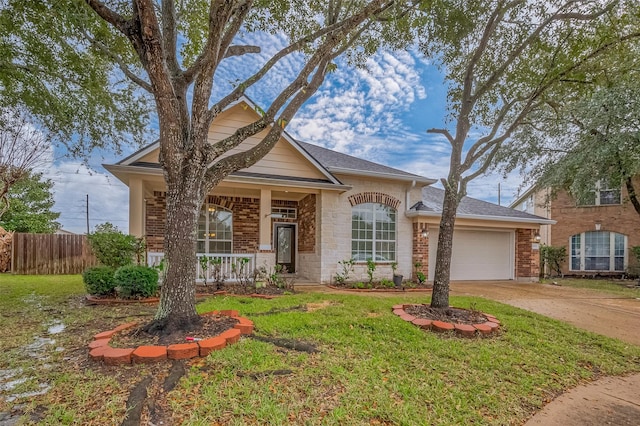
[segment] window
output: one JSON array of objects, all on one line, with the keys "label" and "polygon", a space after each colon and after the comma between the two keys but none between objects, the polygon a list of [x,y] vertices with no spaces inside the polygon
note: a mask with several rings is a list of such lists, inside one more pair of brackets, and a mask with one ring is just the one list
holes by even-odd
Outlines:
[{"label": "window", "polygon": [[362,262],[372,259],[377,262],[392,262],[396,260],[396,210],[391,207],[382,204],[374,203],[365,203],[357,205],[352,208],[352,258],[357,261]]},{"label": "window", "polygon": [[573,235],[570,242],[571,257],[570,262],[570,269],[573,271],[625,271],[626,241],[627,237],[621,234],[607,231],[591,231],[584,233]]},{"label": "window", "polygon": [[290,219],[296,219],[297,217],[297,209],[293,208],[281,207],[272,207],[271,213],[271,217],[273,218]]},{"label": "window", "polygon": [[605,181],[599,180],[595,185],[595,189],[588,194],[581,197],[576,201],[579,206],[608,205],[621,204],[621,193],[619,185],[617,188],[613,185],[609,184]]},{"label": "window", "polygon": [[200,214],[197,227],[197,253],[232,253],[232,212],[219,206],[211,204],[205,204]]}]

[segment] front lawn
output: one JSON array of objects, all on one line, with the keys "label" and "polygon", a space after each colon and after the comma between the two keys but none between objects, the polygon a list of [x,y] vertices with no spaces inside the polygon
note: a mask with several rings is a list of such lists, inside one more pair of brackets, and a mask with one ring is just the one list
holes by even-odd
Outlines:
[{"label": "front lawn", "polygon": [[545,283],[550,283],[554,282],[562,286],[591,289],[609,293],[617,294],[622,296],[631,297],[640,297],[640,287],[629,288],[629,286],[633,286],[637,284],[639,280],[601,279],[571,278],[554,278],[543,281]]},{"label": "front lawn", "polygon": [[[187,364],[187,373],[170,393],[160,390],[171,366],[169,362],[151,366],[107,367],[87,360],[86,345],[93,334],[131,319],[150,319],[155,308],[138,306],[98,307],[85,306],[81,300],[83,291],[80,277],[17,277],[2,275],[0,279],[0,310],[5,326],[0,333],[0,364],[28,379],[11,390],[3,390],[7,380],[0,375],[0,414],[21,403],[25,421],[43,424],[120,424],[125,415],[126,400],[132,388],[146,376],[154,380],[148,390],[153,412],[145,411],[144,419],[167,424],[209,425],[214,424],[333,424],[337,425],[412,424],[520,424],[561,391],[602,375],[614,375],[640,371],[640,347],[599,336],[527,311],[481,299],[452,298],[452,305],[492,313],[502,321],[504,333],[489,339],[465,339],[427,333],[391,314],[391,306],[398,303],[426,302],[426,295],[409,295],[386,298],[351,295],[302,294],[270,300],[226,297],[211,298],[199,305],[198,310],[235,309],[255,322],[257,335],[302,341],[316,346],[318,353],[299,352],[245,337],[239,343]],[[35,337],[46,335],[47,324],[56,318],[67,326],[44,351],[45,362],[32,357],[24,349]],[[36,391],[43,382],[51,387],[44,395],[7,402],[6,398],[18,393]]]}]

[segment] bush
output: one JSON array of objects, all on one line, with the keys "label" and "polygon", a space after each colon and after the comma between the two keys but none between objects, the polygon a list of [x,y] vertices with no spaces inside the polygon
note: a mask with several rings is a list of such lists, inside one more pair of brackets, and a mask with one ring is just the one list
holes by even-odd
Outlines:
[{"label": "bush", "polygon": [[93,252],[100,263],[104,265],[116,269],[123,266],[132,264],[135,256],[140,262],[140,253],[143,253],[145,249],[143,240],[131,235],[127,235],[123,233],[115,226],[108,222],[103,224],[97,225],[94,232],[88,235],[88,240],[91,246]]},{"label": "bush", "polygon": [[87,292],[92,295],[109,295],[114,293],[115,286],[114,277],[114,269],[107,266],[95,266],[97,267],[92,267],[85,270],[82,275]]},{"label": "bush", "polygon": [[567,257],[566,247],[562,246],[559,247],[543,245],[540,247],[541,265],[541,273],[545,272],[548,267],[550,275],[557,274],[557,276],[563,276],[561,268]]},{"label": "bush", "polygon": [[115,284],[118,290],[119,295],[125,298],[139,298],[150,297],[156,294],[158,287],[158,282],[159,276],[157,270],[151,267],[132,265],[125,265],[116,270],[114,278]]}]

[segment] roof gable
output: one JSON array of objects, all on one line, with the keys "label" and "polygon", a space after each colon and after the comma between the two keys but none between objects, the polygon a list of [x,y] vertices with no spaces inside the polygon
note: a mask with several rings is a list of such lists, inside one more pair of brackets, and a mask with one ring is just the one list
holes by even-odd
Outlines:
[{"label": "roof gable", "polygon": [[[251,167],[239,171],[248,175],[279,177],[290,177],[296,179],[308,179],[342,185],[334,173],[383,178],[406,181],[412,181],[428,185],[433,184],[435,180],[355,157],[311,144],[298,141],[291,137],[287,132],[283,131],[281,138],[268,154]],[[234,133],[237,128],[253,122],[262,110],[248,98],[244,97],[229,106],[214,121],[209,130],[208,140],[217,141]],[[127,166],[153,168],[159,163],[159,140],[117,163],[116,166]],[[221,158],[246,150],[257,144],[268,133],[268,129],[244,141],[237,147],[223,154]]]}]

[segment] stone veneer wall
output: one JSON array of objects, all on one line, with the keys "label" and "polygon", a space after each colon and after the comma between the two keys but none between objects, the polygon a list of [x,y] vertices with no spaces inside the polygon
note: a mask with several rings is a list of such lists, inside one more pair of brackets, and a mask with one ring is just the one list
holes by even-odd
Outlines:
[{"label": "stone veneer wall", "polygon": [[[398,268],[397,272],[407,278],[411,277],[413,266],[412,258],[413,248],[413,225],[411,220],[405,216],[406,204],[406,191],[410,191],[409,205],[421,200],[421,188],[417,187],[410,188],[407,184],[384,180],[368,179],[361,179],[347,175],[339,175],[338,177],[343,184],[350,185],[355,189],[339,194],[323,190],[318,201],[319,207],[318,226],[319,250],[321,257],[320,282],[326,284],[331,283],[338,268],[338,261],[351,258],[351,208],[353,203],[391,201],[397,210],[397,256]],[[391,280],[392,270],[389,264],[379,264],[375,272],[374,279],[386,278]],[[352,280],[368,280],[365,263],[361,263],[356,265]]]},{"label": "stone veneer wall", "polygon": [[532,229],[517,229],[515,233],[516,242],[515,265],[515,278],[519,281],[538,281],[540,268],[539,262],[540,258],[539,253],[539,249],[534,249],[534,236],[536,231]]}]

